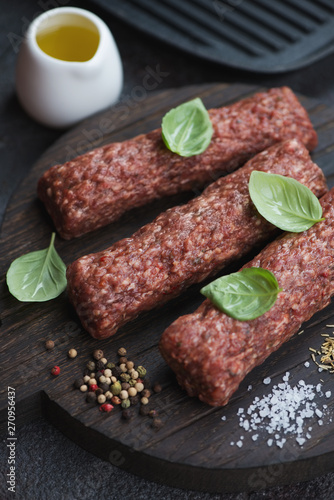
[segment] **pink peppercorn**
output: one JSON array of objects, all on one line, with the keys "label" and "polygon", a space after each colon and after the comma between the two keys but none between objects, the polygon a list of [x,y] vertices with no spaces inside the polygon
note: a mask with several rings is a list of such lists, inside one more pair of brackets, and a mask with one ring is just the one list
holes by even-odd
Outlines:
[{"label": "pink peppercorn", "polygon": [[54,376],[58,376],[60,373],[60,367],[58,366],[54,366],[51,371],[51,374]]},{"label": "pink peppercorn", "polygon": [[94,384],[91,384],[89,387],[89,391],[94,392],[98,389],[98,385]]},{"label": "pink peppercorn", "polygon": [[114,406],[109,403],[105,403],[100,406],[100,411],[104,412],[108,412],[112,411],[113,407]]}]

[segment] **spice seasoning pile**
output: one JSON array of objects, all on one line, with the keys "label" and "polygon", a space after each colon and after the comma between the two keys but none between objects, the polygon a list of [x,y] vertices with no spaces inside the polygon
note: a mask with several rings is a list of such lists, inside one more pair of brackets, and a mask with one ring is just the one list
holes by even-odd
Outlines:
[{"label": "spice seasoning pile", "polygon": [[[330,337],[329,333],[321,334],[325,339],[321,347],[321,350],[317,350],[312,348],[310,348],[312,360],[316,363],[318,367],[324,370],[329,371],[329,373],[334,373],[334,337]],[[316,355],[320,356],[320,364],[316,359]],[[327,327],[331,327],[334,325],[327,325]]]},{"label": "spice seasoning pile", "polygon": [[87,403],[94,404],[100,404],[99,408],[101,412],[111,412],[115,406],[119,406],[122,410],[122,415],[123,419],[128,420],[134,416],[133,406],[139,405],[139,414],[152,417],[152,427],[156,429],[162,427],[162,422],[158,417],[157,411],[151,408],[149,404],[152,392],[159,393],[162,389],[160,384],[156,383],[151,387],[146,370],[142,365],[135,366],[135,363],[126,357],[127,352],[125,348],[120,348],[117,353],[119,358],[117,363],[110,362],[105,358],[102,350],[98,349],[93,352],[93,360],[88,361],[82,378],[75,380],[74,386],[82,392],[87,393],[86,398]]}]

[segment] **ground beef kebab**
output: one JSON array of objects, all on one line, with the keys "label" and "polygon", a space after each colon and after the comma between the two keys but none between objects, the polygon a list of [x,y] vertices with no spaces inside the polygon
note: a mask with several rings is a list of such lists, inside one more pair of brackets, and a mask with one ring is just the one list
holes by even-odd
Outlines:
[{"label": "ground beef kebab", "polygon": [[165,330],[160,341],[160,351],[169,365],[174,371],[181,386],[186,389],[190,396],[197,396],[204,402],[214,406],[221,406],[226,404],[245,376],[256,366],[260,364],[294,334],[299,331],[302,324],[328,305],[334,292],[334,188],[320,199],[325,220],[317,223],[307,231],[300,233],[288,233],[271,243],[244,267],[262,267],[274,273],[279,285],[283,289],[272,308],[263,315],[251,321],[239,321],[224,314],[207,299],[194,313],[180,317]]},{"label": "ground beef kebab", "polygon": [[110,144],[96,149],[63,164],[54,166],[44,173],[38,183],[38,196],[44,203],[60,236],[66,239],[80,236],[114,221],[131,208],[141,206],[161,197],[201,187],[218,178],[219,175],[231,172],[240,166],[257,153],[280,141],[294,137],[299,138],[310,151],[317,145],[317,137],[306,112],[290,88],[282,87],[259,93],[231,105],[217,109],[208,110],[214,131],[210,145],[202,154],[184,158],[168,150],[163,142],[160,128],[151,132],[126,141]]},{"label": "ground beef kebab", "polygon": [[322,170],[313,163],[306,148],[296,138],[275,145],[252,158],[245,166],[208,186],[201,195],[184,205],[174,207],[161,214],[153,221],[140,229],[131,237],[120,240],[106,250],[82,257],[68,267],[67,272],[69,298],[74,305],[84,327],[95,338],[105,338],[114,334],[118,328],[136,317],[140,312],[149,310],[175,297],[192,284],[197,283],[215,273],[233,260],[240,257],[275,234],[276,228],[260,216],[250,199],[248,185],[250,175],[253,169],[292,177],[307,186],[318,196],[326,192],[326,184]]}]

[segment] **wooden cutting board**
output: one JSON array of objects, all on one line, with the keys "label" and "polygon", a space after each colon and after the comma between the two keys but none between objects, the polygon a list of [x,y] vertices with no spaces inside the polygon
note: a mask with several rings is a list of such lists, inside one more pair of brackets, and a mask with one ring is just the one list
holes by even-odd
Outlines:
[{"label": "wooden cutting board", "polygon": [[[22,254],[48,246],[53,226],[36,196],[36,183],[41,174],[53,164],[61,163],[99,145],[126,139],[160,126],[161,118],[170,108],[196,96],[201,96],[207,107],[219,107],[263,89],[253,86],[216,84],[169,90],[147,96],[140,101],[133,96],[124,104],[87,120],[66,134],[46,152],[34,166],[9,203],[2,228],[0,249],[1,261],[1,290],[0,363],[2,376],[0,410],[2,430],[7,433],[7,386],[16,388],[16,425],[43,414],[67,436],[84,448],[120,467],[149,479],[177,487],[210,491],[243,491],[303,480],[333,470],[334,456],[334,422],[325,421],[322,427],[313,421],[312,436],[301,448],[293,434],[285,436],[287,441],[282,449],[267,444],[268,434],[260,431],[257,442],[239,426],[238,408],[247,408],[256,396],[262,398],[289,370],[291,387],[301,379],[316,386],[322,378],[324,390],[332,390],[333,396],[318,403],[333,409],[334,395],[334,376],[326,372],[319,373],[313,363],[307,369],[304,363],[310,359],[309,346],[319,348],[323,340],[321,333],[332,331],[325,325],[334,323],[334,307],[330,305],[305,325],[303,334],[296,336],[249,374],[225,408],[212,408],[186,395],[177,385],[174,375],[159,355],[157,344],[164,329],[180,315],[194,310],[202,301],[198,285],[160,309],[147,313],[120,330],[113,338],[103,341],[95,341],[82,329],[65,293],[55,300],[44,303],[20,303],[9,294],[5,282],[5,274],[11,262]],[[130,358],[146,367],[152,382],[159,381],[164,390],[151,398],[164,424],[160,430],[152,429],[150,418],[139,415],[129,422],[122,421],[118,407],[108,414],[102,414],[97,407],[88,405],[83,394],[73,388],[73,380],[81,376],[94,348],[102,348],[110,361],[117,360],[116,352],[120,346],[126,347]],[[188,200],[193,194],[189,193],[163,200],[126,214],[120,221],[74,241],[56,240],[56,248],[66,264],[86,253],[102,250],[117,240],[130,235],[138,228],[169,207]],[[334,183],[334,110],[307,98],[301,98],[319,135],[319,145],[312,157],[325,172],[330,188]],[[60,365],[61,375],[55,379],[49,374],[53,365]],[[73,361],[67,357],[68,348],[76,348],[79,354]],[[53,339],[56,345],[52,351],[46,351],[44,342]],[[243,447],[230,445],[243,435]],[[268,386],[263,384],[264,377],[271,377],[272,383]],[[237,262],[232,270],[238,269],[243,262]]]}]

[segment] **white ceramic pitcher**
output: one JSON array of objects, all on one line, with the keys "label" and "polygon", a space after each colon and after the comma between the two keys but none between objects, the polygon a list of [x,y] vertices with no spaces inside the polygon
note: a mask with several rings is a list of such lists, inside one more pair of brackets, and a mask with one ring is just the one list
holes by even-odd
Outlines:
[{"label": "white ceramic pitcher", "polygon": [[[46,12],[35,19],[29,27],[19,52],[16,71],[16,87],[18,97],[24,109],[35,119],[45,125],[53,127],[68,127],[89,116],[113,104],[119,97],[123,82],[123,71],[119,52],[113,37],[107,25],[96,15],[86,10],[72,7],[60,7]],[[50,30],[54,30],[64,26],[69,27],[77,27],[90,30],[94,34],[96,47],[91,47],[92,56],[87,60],[64,60],[53,56],[41,49],[36,39]]]}]

